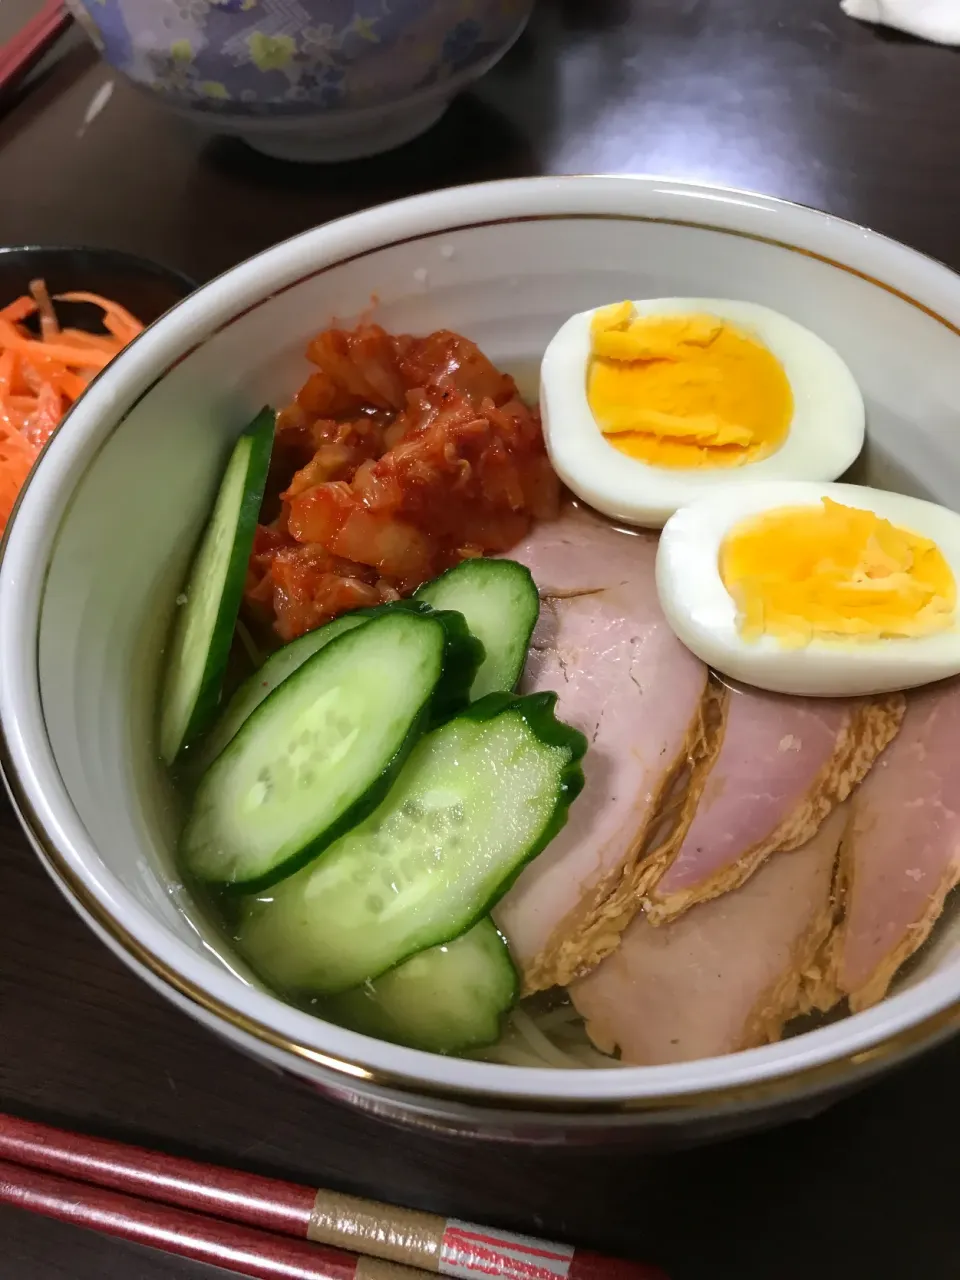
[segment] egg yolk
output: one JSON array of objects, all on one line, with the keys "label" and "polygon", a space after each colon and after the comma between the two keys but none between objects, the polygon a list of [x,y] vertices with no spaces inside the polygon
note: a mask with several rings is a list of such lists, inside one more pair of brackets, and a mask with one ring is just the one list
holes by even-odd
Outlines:
[{"label": "egg yolk", "polygon": [[596,311],[591,322],[591,359],[587,377],[588,402],[597,424],[610,443],[625,454],[656,466],[679,468],[734,467],[766,457],[784,443],[793,414],[793,397],[789,381],[778,359],[754,337],[718,317],[702,314],[638,317],[632,303],[626,302]]},{"label": "egg yolk", "polygon": [[739,631],[745,640],[754,641],[766,633],[790,647],[801,647],[815,638],[853,638],[860,641],[923,636],[943,630],[953,624],[957,593],[954,575],[936,543],[864,510],[851,508],[824,498],[820,507],[780,508],[740,522],[728,533],[721,546],[719,564],[721,578],[737,605]]}]

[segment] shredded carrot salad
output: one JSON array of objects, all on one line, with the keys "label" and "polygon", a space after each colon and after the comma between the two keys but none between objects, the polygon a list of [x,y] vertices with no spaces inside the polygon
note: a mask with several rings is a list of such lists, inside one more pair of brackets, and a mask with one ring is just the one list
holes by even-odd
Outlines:
[{"label": "shredded carrot salad", "polygon": [[[38,453],[59,424],[65,412],[85,390],[89,382],[144,326],[121,305],[91,292],[68,292],[51,299],[43,280],[32,281],[29,293],[0,308],[0,532],[5,527],[21,488]],[[103,311],[103,335],[60,326],[53,303],[58,302],[90,303]],[[27,323],[35,316],[40,334],[33,332]]]},{"label": "shredded carrot salad", "polygon": [[557,515],[560,484],[546,456],[538,413],[521,400],[514,380],[497,369],[471,340],[443,329],[422,338],[390,335],[377,325],[363,324],[351,331],[329,329],[312,340],[306,354],[316,368],[291,405],[279,413],[270,487],[249,567],[245,596],[249,620],[268,625],[285,641],[296,637],[347,610],[398,598],[464,558],[507,551],[525,536],[532,521]]}]

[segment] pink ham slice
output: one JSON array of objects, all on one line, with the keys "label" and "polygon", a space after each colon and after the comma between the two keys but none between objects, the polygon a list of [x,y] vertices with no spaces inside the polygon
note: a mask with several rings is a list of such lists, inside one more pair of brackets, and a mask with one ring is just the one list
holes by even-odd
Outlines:
[{"label": "pink ham slice", "polygon": [[[568,507],[557,521],[539,525],[526,542],[509,553],[529,566],[540,588],[543,608],[522,684],[523,691],[558,690],[558,715],[586,733],[590,746],[584,763],[585,785],[565,829],[524,872],[494,913],[509,941],[529,992],[565,983],[609,953],[638,907],[644,875],[672,857],[690,819],[699,789],[699,776],[716,747],[720,714],[718,696],[705,667],[677,641],[660,612],[654,583],[655,536],[621,532],[607,522],[576,507]],[[684,783],[679,799],[672,792],[681,775]]]},{"label": "pink ham slice", "polygon": [[694,907],[669,925],[655,928],[641,915],[635,918],[613,953],[569,991],[596,1045],[608,1053],[618,1048],[624,1061],[639,1065],[665,1064],[726,1054],[777,1039],[786,1020],[806,1007],[803,994],[808,969],[833,925],[833,881],[837,852],[847,816],[845,805],[835,809],[808,843],[791,853],[777,853],[741,888]]},{"label": "pink ham slice", "polygon": [[947,893],[960,880],[960,680],[909,695],[902,728],[858,790],[852,802],[852,821],[840,855],[845,917],[829,945],[828,972],[832,988],[820,1002],[821,1007],[847,995],[852,1011],[862,1010],[883,998],[897,969],[925,941],[942,910]]},{"label": "pink ham slice", "polygon": [[896,732],[905,709],[903,695],[872,699],[825,699],[782,697],[731,684],[721,748],[703,789],[697,811],[676,857],[647,895],[647,920],[659,925],[695,905],[741,885],[774,850],[793,850],[811,838],[828,812],[849,795]]}]

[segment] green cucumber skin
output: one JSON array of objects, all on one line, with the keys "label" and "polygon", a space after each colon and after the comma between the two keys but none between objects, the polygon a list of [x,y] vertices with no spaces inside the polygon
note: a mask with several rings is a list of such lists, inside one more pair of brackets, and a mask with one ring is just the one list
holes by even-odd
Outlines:
[{"label": "green cucumber skin", "polygon": [[520,696],[504,691],[490,693],[473,703],[461,714],[462,718],[481,723],[494,719],[504,711],[513,710],[519,713],[539,740],[547,745],[563,748],[570,752],[570,758],[561,780],[561,789],[566,807],[583,791],[584,779],[581,763],[588,746],[585,734],[555,717],[555,710],[558,697],[556,692],[549,690]]},{"label": "green cucumber skin", "polygon": [[471,927],[480,916],[490,914],[495,906],[514,884],[526,866],[545,849],[566,825],[570,806],[583,790],[584,780],[582,764],[588,745],[585,734],[555,717],[555,711],[558,695],[553,691],[541,692],[520,696],[504,692],[492,692],[471,705],[463,715],[480,723],[492,719],[511,707],[518,709],[536,737],[545,744],[567,749],[571,755],[560,781],[558,800],[551,818],[542,830],[540,837],[527,855],[499,885],[497,891],[470,922]]},{"label": "green cucumber skin", "polygon": [[[342,634],[366,621],[355,613],[346,613],[314,631],[308,633],[274,651],[257,671],[240,685],[203,741],[195,751],[195,762],[199,768],[206,769],[226,748],[246,721],[269,695],[287,678],[295,673],[310,657]],[[279,668],[284,672],[279,680],[274,680],[271,674]]]},{"label": "green cucumber skin", "polygon": [[[238,516],[231,559],[196,701],[179,744],[174,752],[165,756],[168,766],[205,732],[216,716],[237,617],[239,612],[248,565],[263,498],[273,445],[276,415],[272,409],[264,407],[243,434],[252,440],[244,496]],[[192,557],[195,561],[207,529]],[[188,572],[187,584],[192,586]]]},{"label": "green cucumber skin", "polygon": [[[518,1002],[520,983],[505,939],[487,916],[454,941],[420,952],[371,982],[324,1001],[317,1001],[313,1011],[356,1032],[426,1052],[456,1054],[493,1044],[501,1037],[503,1016]],[[478,971],[471,982],[462,982],[464,962]],[[418,1008],[411,1017],[406,1010],[411,1003],[419,1003],[427,1016]],[[447,1012],[452,1000],[455,1004],[453,1018]],[[454,986],[444,989],[453,979]]]},{"label": "green cucumber skin", "polygon": [[[446,637],[443,672],[431,702],[430,725],[442,723],[467,705],[471,686],[484,656],[483,645],[469,631],[463,615],[449,610],[437,610],[425,603],[405,600],[344,613],[317,629],[288,643],[270,655],[261,668],[240,685],[203,742],[194,751],[194,763],[201,769],[207,768],[226,748],[249,717],[283,680],[290,677],[316,652],[341,634],[397,608],[424,616],[434,616],[443,625]],[[289,668],[278,682],[264,692],[264,676],[269,681],[271,668],[275,668],[279,661]],[[303,655],[299,661],[294,661],[294,654],[299,649]]]},{"label": "green cucumber skin", "polygon": [[[283,861],[275,864],[263,874],[243,880],[222,881],[198,875],[191,866],[185,841],[190,829],[189,817],[180,841],[180,859],[186,877],[196,884],[217,889],[231,896],[255,894],[269,888],[292,875],[314,860],[338,839],[366,818],[385,798],[391,786],[410,753],[428,728],[432,693],[421,707],[394,755],[358,799],[321,833]],[[232,741],[210,768],[216,767],[232,747],[239,746],[241,737],[257,731],[257,719],[283,689],[286,682],[282,682],[263,701],[242,726]],[[365,626],[345,631],[306,660],[294,674],[301,673],[308,664],[315,663],[346,642],[360,630],[367,630]],[[194,798],[195,805],[206,778],[205,773]],[[424,621],[434,621],[428,615],[424,615]]]},{"label": "green cucumber skin", "polygon": [[[508,573],[513,577],[517,594],[526,596],[527,617],[523,618],[515,640],[517,660],[498,676],[493,669],[500,654],[488,653],[478,669],[471,691],[472,698],[477,700],[492,691],[514,692],[522,674],[530,643],[540,612],[539,592],[530,570],[518,562],[506,559],[477,558],[463,561],[416,590],[414,599],[424,601],[441,610],[457,607],[460,596],[466,596],[464,603],[468,603],[472,579],[495,573]],[[471,618],[466,615],[468,629],[471,625]],[[517,617],[510,622],[521,622]]]},{"label": "green cucumber skin", "polygon": [[448,609],[438,609],[426,602],[411,597],[376,607],[368,611],[372,616],[380,611],[395,609],[436,617],[444,627],[447,639],[444,661],[444,673],[434,695],[430,718],[431,728],[444,723],[470,705],[470,693],[478,672],[485,659],[485,651],[482,642],[470,632],[467,622],[462,613]]},{"label": "green cucumber skin", "polygon": [[[344,985],[325,983],[322,987],[317,983],[289,985],[263,974],[268,984],[294,998],[312,994],[327,996],[337,995],[363,981],[371,981],[424,950],[450,942],[464,935],[486,916],[513,884],[526,866],[544,850],[566,824],[569,807],[583,789],[584,781],[581,761],[588,747],[584,734],[554,717],[557,693],[546,691],[520,697],[504,693],[492,693],[472,704],[452,723],[468,720],[480,724],[493,720],[506,711],[518,712],[535,738],[546,745],[561,748],[569,754],[560,775],[552,813],[508,873],[503,876],[486,900],[477,903],[471,913],[452,921],[449,929],[437,929],[434,936],[413,940],[408,950],[394,956],[382,967]],[[254,969],[259,969],[256,958],[244,944],[245,925],[260,905],[252,894],[241,908],[242,922],[235,941]]]}]

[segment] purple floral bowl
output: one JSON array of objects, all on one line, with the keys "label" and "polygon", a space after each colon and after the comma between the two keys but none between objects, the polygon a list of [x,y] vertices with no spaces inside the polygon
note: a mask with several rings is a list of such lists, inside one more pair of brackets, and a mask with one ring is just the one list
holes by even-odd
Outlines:
[{"label": "purple floral bowl", "polygon": [[535,0],[67,0],[68,6],[112,67],[177,111],[221,133],[239,135],[257,149],[280,158],[307,161],[335,161],[376,154],[407,142],[437,121],[455,94],[490,68],[520,35]]}]

